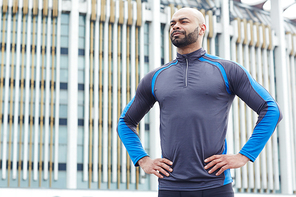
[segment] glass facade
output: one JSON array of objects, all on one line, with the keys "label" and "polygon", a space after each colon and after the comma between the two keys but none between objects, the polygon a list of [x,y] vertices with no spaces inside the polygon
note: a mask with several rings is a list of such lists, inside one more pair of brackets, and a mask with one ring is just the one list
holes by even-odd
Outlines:
[{"label": "glass facade", "polygon": [[[0,172],[2,177],[0,181],[0,187],[27,187],[36,188],[41,187],[66,188],[66,167],[67,123],[67,100],[68,94],[67,90],[69,18],[69,13],[62,13],[59,18],[40,14],[34,15],[30,12],[25,13],[20,10],[12,14],[11,11],[1,13],[1,51],[0,60],[2,81],[0,90],[1,94],[1,118],[0,135],[1,147]],[[57,56],[60,56],[59,69],[57,71]],[[60,100],[56,100],[57,92]],[[57,44],[58,36],[61,42]],[[57,73],[60,77],[57,80]],[[9,36],[6,32],[11,32]],[[60,36],[56,32],[61,32]],[[59,162],[54,165],[54,161]],[[58,50],[60,54],[56,54]],[[59,104],[59,108],[55,107]],[[58,148],[54,148],[57,144]],[[8,151],[4,154],[4,150]],[[59,83],[57,90],[57,83]]]}]

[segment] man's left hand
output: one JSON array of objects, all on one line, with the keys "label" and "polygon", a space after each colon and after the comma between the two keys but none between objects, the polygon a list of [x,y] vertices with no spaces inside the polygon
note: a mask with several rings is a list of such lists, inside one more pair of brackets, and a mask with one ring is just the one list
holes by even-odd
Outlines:
[{"label": "man's left hand", "polygon": [[250,159],[241,154],[238,154],[234,155],[214,155],[206,159],[205,160],[206,163],[209,163],[204,167],[207,171],[207,169],[212,168],[207,172],[211,174],[212,173],[219,169],[220,169],[216,174],[216,176],[218,176],[224,172],[225,170],[230,169],[239,168],[245,165],[249,160]]}]

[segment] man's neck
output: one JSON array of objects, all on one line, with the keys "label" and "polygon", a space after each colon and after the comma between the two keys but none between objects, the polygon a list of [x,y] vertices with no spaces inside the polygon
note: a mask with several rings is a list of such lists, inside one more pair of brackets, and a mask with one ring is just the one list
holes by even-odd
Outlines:
[{"label": "man's neck", "polygon": [[182,55],[191,53],[201,48],[201,44],[194,43],[190,45],[188,45],[186,46],[181,48],[177,48],[177,52]]}]

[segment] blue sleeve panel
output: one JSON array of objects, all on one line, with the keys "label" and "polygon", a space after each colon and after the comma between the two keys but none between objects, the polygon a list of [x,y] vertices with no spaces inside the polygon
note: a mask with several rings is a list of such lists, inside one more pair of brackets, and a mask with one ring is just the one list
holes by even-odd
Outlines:
[{"label": "blue sleeve panel", "polygon": [[137,89],[135,97],[131,100],[122,113],[118,123],[117,131],[120,138],[128,152],[131,159],[135,166],[138,166],[138,161],[142,158],[149,155],[145,151],[136,130],[137,126],[140,121],[144,116],[153,106],[156,101],[151,91],[151,86],[152,78],[156,71],[152,71],[145,76],[141,81]]},{"label": "blue sleeve panel", "polygon": [[210,61],[215,62],[221,71],[222,69],[221,74],[226,73],[226,77],[223,75],[226,84],[226,78],[228,87],[232,93],[238,96],[250,107],[259,115],[256,125],[253,131],[252,135],[247,142],[243,147],[240,152],[242,154],[248,157],[251,161],[255,161],[274,131],[278,123],[282,119],[282,115],[278,106],[275,101],[265,88],[255,81],[246,69],[242,66],[234,62],[230,62],[207,54],[204,56]]},{"label": "blue sleeve panel", "polygon": [[[230,169],[228,169],[224,171],[224,176],[225,176],[223,185],[226,185],[233,182],[230,171]],[[224,146],[225,148],[222,154],[225,155],[227,154],[227,142],[225,138],[225,144]]]},{"label": "blue sleeve panel", "polygon": [[140,140],[138,135],[129,127],[127,125],[124,120],[127,110],[128,111],[134,100],[134,97],[130,102],[125,108],[119,120],[118,127],[118,134],[120,138],[124,144],[128,152],[131,159],[135,166],[138,166],[137,161],[138,163],[138,160],[148,155],[143,148]]}]

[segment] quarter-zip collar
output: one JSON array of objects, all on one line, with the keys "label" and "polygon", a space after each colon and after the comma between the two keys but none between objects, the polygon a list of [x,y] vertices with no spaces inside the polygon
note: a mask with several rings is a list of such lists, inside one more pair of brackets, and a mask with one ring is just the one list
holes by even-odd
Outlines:
[{"label": "quarter-zip collar", "polygon": [[199,58],[203,56],[206,53],[204,49],[201,48],[191,53],[182,55],[178,53],[177,54],[177,59],[180,64],[183,69],[184,67],[184,86],[185,88],[188,87],[188,79],[189,65],[191,64]]},{"label": "quarter-zip collar", "polygon": [[197,59],[203,56],[206,52],[203,48],[201,48],[197,50],[188,54],[184,54],[182,55],[178,53],[177,54],[177,58],[175,58],[179,61],[178,62],[182,63],[186,63],[186,58],[187,60],[187,61],[192,62],[192,61]]}]

